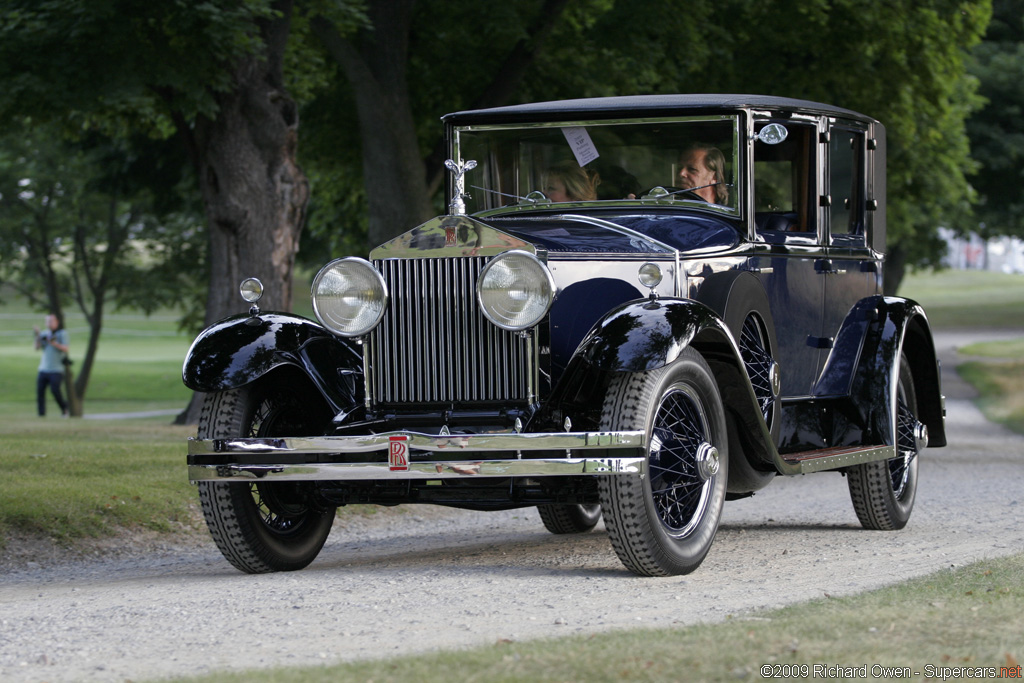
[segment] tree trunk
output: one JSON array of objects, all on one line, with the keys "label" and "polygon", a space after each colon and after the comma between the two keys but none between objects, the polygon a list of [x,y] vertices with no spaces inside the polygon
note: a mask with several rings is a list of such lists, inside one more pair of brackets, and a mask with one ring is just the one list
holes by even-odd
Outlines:
[{"label": "tree trunk", "polygon": [[65,385],[67,397],[69,417],[77,417],[79,418],[83,416],[83,407],[81,397],[77,392],[73,366],[69,361],[65,365]]},{"label": "tree trunk", "polygon": [[[234,89],[217,97],[219,109],[216,119],[200,118],[189,143],[195,159],[208,222],[210,277],[205,321],[207,325],[228,316],[249,310],[238,294],[238,285],[245,277],[257,277],[263,284],[265,293],[259,304],[263,310],[291,311],[292,305],[292,276],[309,195],[309,182],[297,162],[298,108],[286,90],[282,74],[284,52],[291,21],[292,1],[280,0],[274,3],[277,16],[260,24],[266,52],[244,59],[234,70]],[[203,395],[195,394],[184,412],[177,417],[176,423],[196,423]]]},{"label": "tree trunk", "polygon": [[210,324],[226,316],[248,310],[238,294],[238,283],[247,276],[261,279],[265,292],[259,306],[266,310],[291,311],[293,269],[309,196],[309,182],[297,162],[298,108],[285,89],[282,78],[282,61],[291,13],[291,2],[277,2],[274,7],[283,13],[262,27],[267,52],[249,57],[236,66],[233,90],[218,97],[218,118],[197,121],[194,140],[199,182],[206,210],[209,236],[210,280],[205,323]]},{"label": "tree trunk", "polygon": [[883,294],[887,296],[895,296],[905,274],[906,264],[906,253],[905,249],[898,245],[891,245],[885,259],[883,267]]},{"label": "tree trunk", "polygon": [[364,179],[368,202],[368,238],[371,246],[375,246],[418,225],[431,217],[432,213],[425,172],[414,120],[409,102],[406,76],[408,46],[413,0],[377,0],[369,4],[368,13],[374,30],[361,30],[354,44],[340,35],[333,24],[323,17],[315,17],[311,24],[314,32],[341,67],[353,87],[360,130]]}]

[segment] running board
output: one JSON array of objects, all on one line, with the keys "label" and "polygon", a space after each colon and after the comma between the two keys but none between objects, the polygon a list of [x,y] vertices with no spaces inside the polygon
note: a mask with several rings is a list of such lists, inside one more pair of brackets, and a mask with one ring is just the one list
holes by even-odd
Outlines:
[{"label": "running board", "polygon": [[799,468],[796,474],[804,474],[818,471],[839,469],[845,467],[874,461],[887,460],[897,457],[896,448],[891,446],[884,446],[836,447],[797,453],[787,454],[783,456],[785,463]]}]

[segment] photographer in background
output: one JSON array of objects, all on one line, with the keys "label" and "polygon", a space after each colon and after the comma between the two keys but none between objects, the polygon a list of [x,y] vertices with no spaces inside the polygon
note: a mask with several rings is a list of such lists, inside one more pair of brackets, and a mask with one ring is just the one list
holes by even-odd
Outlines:
[{"label": "photographer in background", "polygon": [[69,349],[68,333],[62,327],[60,321],[56,315],[50,313],[46,318],[46,329],[41,332],[38,327],[34,327],[36,351],[42,349],[42,357],[39,365],[37,383],[37,397],[38,413],[40,417],[45,417],[45,392],[48,385],[64,417],[68,415],[68,405],[61,394],[61,385],[64,375],[64,359]]}]

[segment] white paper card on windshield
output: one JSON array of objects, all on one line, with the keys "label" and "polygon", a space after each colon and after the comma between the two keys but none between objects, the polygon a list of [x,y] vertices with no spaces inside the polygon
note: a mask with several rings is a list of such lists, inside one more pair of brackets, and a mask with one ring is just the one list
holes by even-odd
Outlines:
[{"label": "white paper card on windshield", "polygon": [[598,158],[599,154],[585,127],[571,127],[561,129],[580,167],[582,167]]}]

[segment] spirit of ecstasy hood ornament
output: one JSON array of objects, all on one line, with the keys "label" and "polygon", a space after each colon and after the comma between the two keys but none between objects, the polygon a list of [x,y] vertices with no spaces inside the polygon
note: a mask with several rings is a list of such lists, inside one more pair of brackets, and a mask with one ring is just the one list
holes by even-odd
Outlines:
[{"label": "spirit of ecstasy hood ornament", "polygon": [[465,195],[464,190],[464,182],[463,177],[467,171],[471,170],[477,166],[476,160],[470,160],[463,162],[457,162],[450,159],[445,161],[446,168],[454,174],[453,191],[453,195],[449,207],[449,215],[465,215],[466,211],[464,200]]}]

